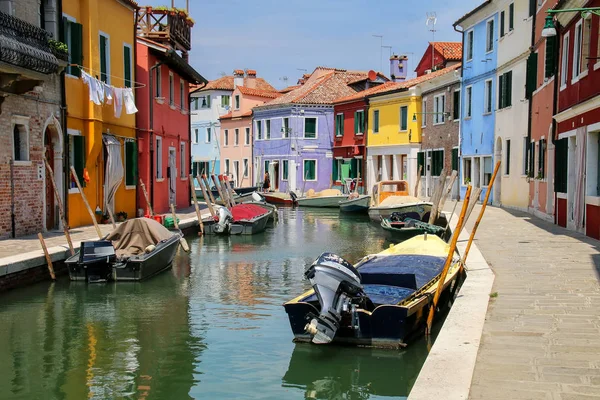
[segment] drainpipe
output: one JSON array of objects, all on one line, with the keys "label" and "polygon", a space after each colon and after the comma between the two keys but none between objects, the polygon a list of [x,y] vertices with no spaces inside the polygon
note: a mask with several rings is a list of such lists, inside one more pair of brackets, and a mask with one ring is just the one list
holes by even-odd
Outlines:
[{"label": "drainpipe", "polygon": [[[66,98],[66,69],[60,73],[61,97],[61,123],[63,138],[63,199],[64,214],[68,224],[70,225],[69,216],[69,204],[68,197],[70,182],[70,170],[67,165],[68,165],[70,161],[68,156],[70,153],[68,136],[67,131],[67,115],[68,117]],[[62,21],[63,6],[62,1],[57,1],[58,9],[57,23],[58,27],[59,38],[64,38],[64,25],[59,21]]]},{"label": "drainpipe", "polygon": [[[192,142],[193,144],[192,135],[191,120],[192,112],[191,108],[192,100],[192,93],[194,92],[189,92],[188,88],[188,127],[190,135],[189,136],[189,144],[188,155],[189,159],[193,164],[192,157]],[[192,197],[191,191],[194,190],[195,184],[190,184],[188,198]],[[194,89],[194,91],[202,89],[208,84],[204,83],[201,87]],[[195,175],[193,182],[196,182]],[[193,165],[189,165],[190,169]]]},{"label": "drainpipe", "polygon": [[559,79],[559,66],[558,62],[561,49],[561,42],[559,34],[562,29],[560,23],[556,20],[555,25],[557,33],[555,37],[556,42],[554,47],[555,51],[555,61],[556,59],[554,74],[554,83],[553,108],[552,115],[553,115],[551,132],[552,136],[551,140],[555,147],[554,166],[553,188],[554,196],[554,223],[558,225],[557,200],[557,194],[555,190],[555,183],[557,171],[558,159],[556,156],[556,138],[557,126],[558,124],[554,118],[557,113],[558,107]]},{"label": "drainpipe", "polygon": [[[136,80],[137,58],[137,30],[139,14],[139,7],[136,7],[135,12],[135,22],[133,34],[132,55],[131,69],[132,69],[131,85],[135,94]],[[135,158],[138,158],[139,150],[139,132],[137,128],[137,116],[134,130],[135,128],[136,148],[137,153]],[[136,188],[136,201],[135,214],[137,217],[137,212],[140,207],[139,197]],[[137,187],[139,180],[139,158],[138,163],[137,174],[134,178],[135,185]]]},{"label": "drainpipe", "polygon": [[[533,110],[532,102],[533,98],[533,92],[529,99],[528,110],[528,114],[529,118],[527,118],[527,145],[526,152],[527,156],[526,158],[528,161],[530,157],[533,157],[533,154],[531,152],[531,145],[532,125],[531,118]],[[535,14],[532,18],[532,26],[531,39],[530,54],[533,53],[535,42],[535,36],[536,18]],[[531,200],[531,195],[529,195],[529,203]],[[528,163],[531,165],[531,162]]]},{"label": "drainpipe", "polygon": [[150,200],[151,204],[154,204],[154,192],[153,188],[154,170],[154,147],[153,112],[153,89],[154,83],[153,79],[154,75],[154,70],[165,63],[161,61],[149,69],[149,139],[150,161],[150,174],[148,183],[150,192]]},{"label": "drainpipe", "polygon": [[[459,128],[458,139],[458,148],[459,152],[458,156],[459,162],[458,170],[457,172],[461,173],[461,168],[462,146],[462,120],[463,114],[461,109],[460,114]],[[461,75],[460,79],[461,97],[461,107],[464,102],[462,90],[462,86],[464,74],[464,68],[465,66],[461,59]],[[464,52],[465,46],[465,39],[464,30],[458,30],[456,26],[457,25],[453,25],[453,29],[457,32],[461,34],[462,47]],[[461,194],[461,189],[460,191],[461,183],[460,185],[461,179],[460,174],[458,177],[459,184],[458,185],[458,196],[457,200],[460,200]]]}]

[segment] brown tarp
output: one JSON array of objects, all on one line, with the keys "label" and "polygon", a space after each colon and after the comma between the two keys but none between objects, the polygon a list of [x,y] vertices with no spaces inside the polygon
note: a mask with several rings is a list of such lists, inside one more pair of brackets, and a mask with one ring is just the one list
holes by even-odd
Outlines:
[{"label": "brown tarp", "polygon": [[163,240],[168,239],[175,234],[155,220],[147,218],[135,218],[127,221],[118,226],[116,230],[109,234],[105,239],[112,242],[118,257],[138,255],[144,253],[147,246],[157,244]]}]

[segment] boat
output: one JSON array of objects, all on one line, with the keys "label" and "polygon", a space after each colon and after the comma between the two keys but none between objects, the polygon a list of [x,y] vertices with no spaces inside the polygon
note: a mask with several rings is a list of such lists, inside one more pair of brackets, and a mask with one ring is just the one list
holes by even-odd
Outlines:
[{"label": "boat", "polygon": [[393,212],[390,218],[382,218],[381,225],[390,240],[397,243],[408,239],[417,235],[426,234],[424,233],[435,235],[447,242],[451,239],[451,230],[448,226],[446,218],[442,213],[433,225],[428,223],[429,215],[426,220],[420,220],[408,217],[402,213]]},{"label": "boat", "polygon": [[352,193],[348,198],[339,202],[340,210],[344,212],[367,213],[371,202],[371,196],[367,195],[360,195],[357,193]]},{"label": "boat", "polygon": [[373,188],[371,198],[372,196],[371,206],[368,211],[370,219],[375,222],[380,223],[382,218],[389,218],[393,212],[398,212],[403,213],[412,218],[420,220],[428,219],[433,206],[432,202],[425,202],[415,197],[409,195],[408,182],[401,180],[390,180],[388,181],[379,181]]},{"label": "boat", "polygon": [[340,190],[336,189],[327,189],[320,192],[316,192],[311,188],[306,194],[306,196],[298,198],[297,201],[298,206],[308,207],[331,208],[340,208],[340,201],[348,198],[348,196],[342,194]]},{"label": "boat", "polygon": [[[254,192],[259,190],[257,186],[248,187],[236,188],[233,189],[236,196],[234,199],[237,202],[244,202],[249,197],[245,195],[250,195]],[[202,191],[199,187],[195,187],[195,191],[197,199],[205,199]],[[219,197],[219,192],[215,189],[211,189],[211,192],[217,203],[221,201]]]},{"label": "boat", "polygon": [[[429,235],[419,235],[374,255],[367,256],[354,266],[342,258],[332,253],[322,253],[304,274],[311,284],[312,289],[284,304],[296,342],[311,342],[315,344],[341,343],[372,347],[403,348],[413,339],[424,333],[427,318],[449,250],[449,245],[437,236]],[[437,305],[440,310],[447,308],[458,287],[457,280],[461,271],[458,260],[455,256],[443,283],[441,296]]]},{"label": "boat", "polygon": [[261,194],[265,199],[266,202],[272,204],[287,205],[292,206],[297,204],[297,195],[293,192],[286,193],[276,192],[261,192]]},{"label": "boat", "polygon": [[76,281],[96,282],[119,281],[141,281],[170,268],[182,236],[181,230],[169,230],[155,220],[147,218],[135,218],[122,223],[111,233],[101,240],[93,241],[83,241],[78,252],[65,261],[71,280]]},{"label": "boat", "polygon": [[271,223],[278,219],[278,211],[277,207],[273,204],[267,203],[265,197],[259,192],[256,191],[252,193],[252,201],[247,201],[243,204],[254,204],[267,209],[273,211],[269,220]]},{"label": "boat", "polygon": [[274,211],[262,206],[255,204],[239,204],[229,209],[222,207],[219,208],[217,217],[204,223],[205,234],[226,235],[249,235],[263,232],[266,228],[267,223],[272,217]]}]

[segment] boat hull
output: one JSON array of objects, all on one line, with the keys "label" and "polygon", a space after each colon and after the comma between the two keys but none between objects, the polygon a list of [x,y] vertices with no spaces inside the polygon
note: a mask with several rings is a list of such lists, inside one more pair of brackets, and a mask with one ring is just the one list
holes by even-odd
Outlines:
[{"label": "boat hull", "polygon": [[415,219],[422,220],[428,219],[428,215],[431,213],[432,207],[432,203],[424,202],[419,203],[414,203],[390,206],[369,207],[368,213],[371,220],[380,224],[381,218],[390,218],[392,213],[396,212]]},{"label": "boat hull", "polygon": [[298,198],[297,201],[298,206],[307,207],[332,208],[340,208],[340,201],[347,199],[347,196],[324,196],[322,197],[312,197]]},{"label": "boat hull", "polygon": [[358,212],[366,213],[368,212],[371,199],[370,196],[364,195],[354,199],[344,200],[340,201],[339,206],[341,211],[345,212],[349,212],[360,213]]},{"label": "boat hull", "polygon": [[204,234],[209,235],[251,235],[260,233],[265,231],[268,223],[273,218],[274,211],[265,208],[268,212],[250,220],[242,220],[236,221],[230,224],[230,229],[223,232],[217,232],[215,229],[217,223],[213,221],[204,222],[204,227],[205,229]]},{"label": "boat hull", "polygon": [[291,206],[295,204],[294,200],[288,195],[282,193],[278,195],[270,193],[261,193],[267,203],[281,205],[289,205]]},{"label": "boat hull", "polygon": [[[398,228],[391,226],[388,219],[382,219],[381,224],[382,229],[384,230],[389,241],[396,243],[404,241],[416,236],[424,234],[427,230],[417,227],[412,227]],[[435,233],[431,233],[439,237],[443,240],[447,242],[451,239],[452,232],[450,228],[446,227],[447,222],[445,216],[440,216],[434,225],[447,228],[443,230]]]}]

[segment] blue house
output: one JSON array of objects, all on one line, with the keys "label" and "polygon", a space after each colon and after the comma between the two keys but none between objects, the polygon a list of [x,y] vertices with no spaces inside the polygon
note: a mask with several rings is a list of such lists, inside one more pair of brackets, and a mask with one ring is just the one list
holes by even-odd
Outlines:
[{"label": "blue house", "polygon": [[481,199],[485,196],[493,172],[494,160],[494,138],[497,83],[495,77],[497,62],[498,34],[498,12],[493,6],[491,1],[487,1],[462,17],[454,23],[454,27],[463,31],[463,60],[461,88],[462,105],[460,127],[460,194],[463,198],[468,184],[482,188]]}]

